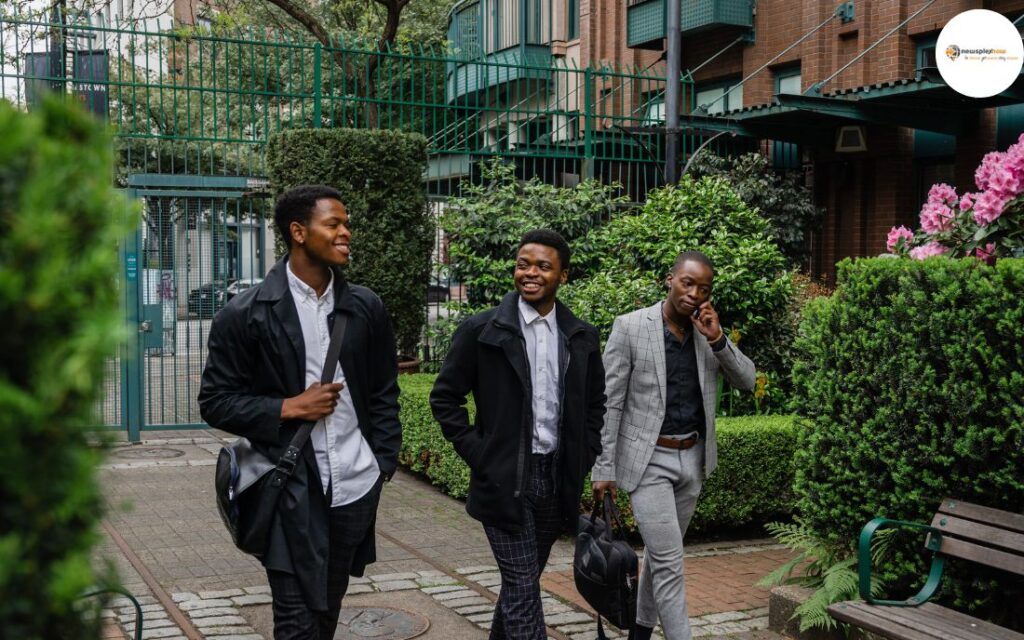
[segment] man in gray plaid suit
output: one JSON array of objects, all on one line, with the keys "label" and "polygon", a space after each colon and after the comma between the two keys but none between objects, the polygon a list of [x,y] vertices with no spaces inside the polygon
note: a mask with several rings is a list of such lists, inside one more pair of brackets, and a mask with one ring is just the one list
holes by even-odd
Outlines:
[{"label": "man in gray plaid suit", "polygon": [[603,355],[606,378],[607,408],[602,435],[603,450],[591,473],[596,499],[619,486],[629,493],[634,516],[646,547],[640,579],[634,640],[648,640],[659,618],[667,640],[690,640],[692,636],[687,613],[683,574],[683,539],[703,483],[717,465],[715,411],[718,376],[723,374],[734,387],[751,390],[755,382],[755,365],[728,339],[710,302],[714,275],[713,265],[704,254],[694,251],[680,254],[666,280],[668,297],[654,305],[616,318]]}]

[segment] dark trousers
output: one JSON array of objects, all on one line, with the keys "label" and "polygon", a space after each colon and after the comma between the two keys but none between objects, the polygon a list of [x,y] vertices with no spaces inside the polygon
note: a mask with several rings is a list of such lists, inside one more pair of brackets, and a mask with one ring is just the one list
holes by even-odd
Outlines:
[{"label": "dark trousers", "polygon": [[275,640],[330,640],[334,638],[341,607],[341,602],[349,583],[349,576],[355,552],[374,523],[383,481],[379,481],[365,496],[354,502],[329,510],[329,535],[330,539],[327,580],[327,597],[329,609],[325,611],[315,611],[308,608],[297,578],[290,573],[268,569],[267,573],[272,593]]},{"label": "dark trousers", "polygon": [[485,526],[485,532],[498,565],[502,580],[500,593],[495,611],[490,634],[491,640],[547,640],[541,602],[540,577],[548,559],[551,548],[561,532],[561,522],[553,475],[553,455],[532,455],[530,472],[524,497],[525,517],[523,530],[515,534],[493,526]]}]

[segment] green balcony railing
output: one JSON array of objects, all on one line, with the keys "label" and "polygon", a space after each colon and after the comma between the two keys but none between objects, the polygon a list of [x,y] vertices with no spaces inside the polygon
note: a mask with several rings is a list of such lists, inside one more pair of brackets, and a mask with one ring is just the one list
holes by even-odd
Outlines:
[{"label": "green balcony railing", "polygon": [[[752,28],[753,22],[753,7],[752,0],[681,0],[681,32],[683,36],[691,35],[722,27]],[[661,39],[666,38],[666,0],[627,0],[627,46],[635,48],[661,48]]]}]

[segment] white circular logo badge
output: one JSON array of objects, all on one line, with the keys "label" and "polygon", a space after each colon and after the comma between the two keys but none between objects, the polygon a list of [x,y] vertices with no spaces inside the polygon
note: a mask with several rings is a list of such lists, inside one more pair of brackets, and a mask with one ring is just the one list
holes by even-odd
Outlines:
[{"label": "white circular logo badge", "polygon": [[958,93],[975,98],[987,98],[1002,92],[1011,86],[1020,74],[1024,60],[1024,43],[1018,30],[1006,17],[989,10],[977,9],[958,14],[943,28],[937,40],[935,53],[938,69],[945,82]]}]

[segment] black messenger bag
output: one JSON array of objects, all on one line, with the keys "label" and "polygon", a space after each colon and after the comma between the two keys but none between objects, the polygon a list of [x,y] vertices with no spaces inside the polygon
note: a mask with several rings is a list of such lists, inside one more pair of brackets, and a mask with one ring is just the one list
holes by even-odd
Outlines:
[{"label": "black messenger bag", "polygon": [[[575,584],[578,591],[598,614],[598,638],[605,639],[601,616],[617,627],[626,630],[632,629],[635,624],[637,593],[638,563],[637,554],[627,541],[623,529],[620,515],[610,496],[610,492],[604,492],[603,515],[598,515],[602,508],[602,503],[596,504],[591,515],[580,515],[573,567]],[[618,533],[613,530],[613,520]]]},{"label": "black messenger bag", "polygon": [[[269,541],[269,534],[282,490],[299,460],[299,454],[307,442],[314,426],[314,422],[305,422],[298,429],[281,458],[275,463],[254,448],[248,439],[242,438],[221,448],[217,461],[215,475],[215,489],[218,511],[236,546],[244,552],[259,557],[265,554]],[[337,313],[321,378],[322,385],[333,382],[339,359],[342,339],[347,321],[346,314]]]}]

